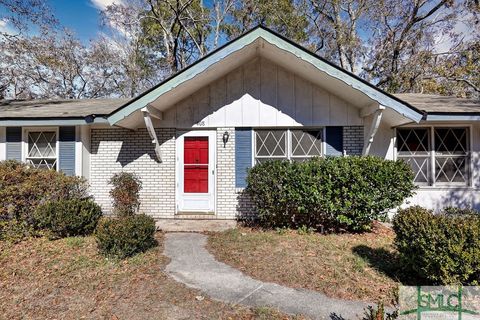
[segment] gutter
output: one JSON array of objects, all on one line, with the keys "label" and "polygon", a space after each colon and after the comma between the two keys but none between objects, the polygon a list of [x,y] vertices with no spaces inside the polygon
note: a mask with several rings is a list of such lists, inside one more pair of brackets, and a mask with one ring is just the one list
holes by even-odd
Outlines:
[{"label": "gutter", "polygon": [[34,117],[30,118],[22,117],[6,117],[0,118],[0,126],[4,127],[23,126],[59,126],[64,125],[68,126],[77,125],[105,124],[108,124],[108,122],[105,115],[89,115],[84,117]]}]

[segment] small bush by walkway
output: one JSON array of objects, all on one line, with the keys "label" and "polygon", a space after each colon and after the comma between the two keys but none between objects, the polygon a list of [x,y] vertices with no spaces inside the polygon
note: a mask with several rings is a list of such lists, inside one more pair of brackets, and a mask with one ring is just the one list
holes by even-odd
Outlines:
[{"label": "small bush by walkway", "polygon": [[265,281],[278,283],[286,286],[316,290],[331,297],[372,302],[383,301],[387,304],[392,304],[397,286],[398,256],[393,246],[394,234],[392,230],[383,226],[375,224],[372,232],[360,234],[335,234],[323,235],[315,233],[309,234],[301,234],[297,231],[263,231],[256,229],[242,228],[219,233],[210,234],[208,247],[217,259],[239,269],[254,278]]}]

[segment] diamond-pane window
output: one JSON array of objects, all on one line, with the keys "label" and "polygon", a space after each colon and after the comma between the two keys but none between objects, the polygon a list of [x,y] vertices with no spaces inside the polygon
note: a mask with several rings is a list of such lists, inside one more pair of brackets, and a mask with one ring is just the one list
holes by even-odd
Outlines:
[{"label": "diamond-pane window", "polygon": [[434,128],[435,136],[435,148],[436,154],[453,154],[462,155],[466,154],[468,150],[467,133],[467,128]]},{"label": "diamond-pane window", "polygon": [[397,129],[397,146],[398,158],[407,162],[412,168],[415,174],[414,181],[420,184],[457,184],[468,185],[469,181],[469,132],[468,128],[441,128],[424,127],[420,128],[401,128]]},{"label": "diamond-pane window", "polygon": [[322,156],[322,130],[292,130],[292,157],[305,157]]},{"label": "diamond-pane window", "polygon": [[272,159],[293,159],[297,161],[301,161],[313,157],[323,155],[322,145],[323,139],[323,130],[301,130],[297,129],[293,130],[286,129],[282,130],[277,129],[273,130],[255,130],[255,159],[257,163]]},{"label": "diamond-pane window", "polygon": [[398,157],[408,163],[411,167],[415,174],[414,179],[415,182],[421,184],[429,184],[431,180],[430,159],[430,132],[429,128],[403,128],[401,129],[397,129],[397,145]]},{"label": "diamond-pane window", "polygon": [[435,182],[440,183],[446,183],[467,184],[468,182],[469,147],[468,140],[468,128],[434,128],[435,158]]},{"label": "diamond-pane window", "polygon": [[37,131],[39,132],[30,131],[28,134],[28,152],[26,156],[26,161],[31,165],[37,168],[56,169],[57,163],[56,142],[57,144],[56,132],[48,131]]},{"label": "diamond-pane window", "polygon": [[430,137],[428,128],[419,128],[415,129],[397,129],[397,149],[400,154],[405,155],[424,155],[428,153],[430,149]]},{"label": "diamond-pane window", "polygon": [[416,183],[423,184],[428,184],[430,181],[430,157],[402,157],[402,159],[410,165],[414,173],[414,180]]},{"label": "diamond-pane window", "polygon": [[256,157],[269,158],[287,158],[287,130],[257,130],[256,133]]}]

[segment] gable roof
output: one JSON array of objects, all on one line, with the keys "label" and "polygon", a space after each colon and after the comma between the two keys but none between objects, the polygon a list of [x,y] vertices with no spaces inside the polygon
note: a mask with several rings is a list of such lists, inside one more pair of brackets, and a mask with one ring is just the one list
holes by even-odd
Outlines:
[{"label": "gable roof", "polygon": [[263,26],[258,26],[210,53],[184,69],[166,79],[154,87],[128,102],[107,116],[108,122],[113,125],[127,117],[134,112],[146,106],[154,101],[161,96],[168,93],[178,87],[205,72],[215,64],[243,49],[260,39],[261,39],[272,45],[279,50],[282,50],[294,55],[298,59],[303,61],[314,67],[318,71],[326,74],[333,79],[338,80],[369,97],[371,99],[391,109],[416,122],[420,121],[424,114],[418,109],[406,102],[384,91],[354,74],[347,71],[313,53],[273,31]]}]

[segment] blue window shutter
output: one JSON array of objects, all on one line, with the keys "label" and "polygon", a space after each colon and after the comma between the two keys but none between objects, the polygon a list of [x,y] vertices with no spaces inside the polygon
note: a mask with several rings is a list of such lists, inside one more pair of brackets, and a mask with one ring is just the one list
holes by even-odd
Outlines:
[{"label": "blue window shutter", "polygon": [[343,154],[343,127],[341,126],[328,126],[330,127],[326,127],[326,150],[325,154],[328,156],[342,156]]},{"label": "blue window shutter", "polygon": [[6,160],[13,160],[22,161],[22,127],[6,127]]},{"label": "blue window shutter", "polygon": [[75,126],[70,126],[68,127],[60,127],[59,132],[59,153],[58,157],[59,161],[59,169],[67,175],[75,175],[75,139],[76,141]]},{"label": "blue window shutter", "polygon": [[247,179],[247,170],[252,167],[252,130],[249,128],[236,128],[235,133],[235,184],[236,188],[243,188],[247,186],[246,177]]}]

